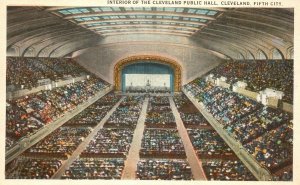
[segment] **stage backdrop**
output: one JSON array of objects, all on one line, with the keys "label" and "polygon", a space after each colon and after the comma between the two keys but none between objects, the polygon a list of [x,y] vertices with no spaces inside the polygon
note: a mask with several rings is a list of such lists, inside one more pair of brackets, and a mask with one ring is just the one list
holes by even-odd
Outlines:
[{"label": "stage backdrop", "polygon": [[147,62],[139,61],[139,62],[125,66],[122,71],[122,91],[124,91],[126,87],[133,86],[146,86],[147,82],[149,82],[152,88],[153,87],[168,87],[173,93],[174,89],[174,73],[173,69],[169,66],[164,64],[156,63],[156,61]]}]

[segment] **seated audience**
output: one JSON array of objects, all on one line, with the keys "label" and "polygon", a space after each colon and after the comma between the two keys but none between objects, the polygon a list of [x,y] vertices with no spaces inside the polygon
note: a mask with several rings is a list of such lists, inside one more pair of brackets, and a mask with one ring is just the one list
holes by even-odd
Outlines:
[{"label": "seated audience", "polygon": [[225,159],[236,158],[235,154],[233,152],[216,131],[212,130],[204,129],[189,129],[187,130],[193,146],[199,158],[203,159],[208,158],[216,158]]},{"label": "seated audience", "polygon": [[211,128],[210,124],[193,104],[184,94],[180,95],[177,95],[173,97],[175,104],[180,114],[180,116],[186,128]]},{"label": "seated audience", "polygon": [[293,61],[271,61],[273,60],[265,61],[257,61],[233,62],[227,62],[213,69],[210,73],[214,74],[216,78],[217,77],[223,76],[227,78],[228,83],[232,84],[238,81],[245,81],[247,84],[247,89],[258,92],[266,88],[270,88],[278,90],[284,92],[283,100],[292,103],[293,101],[293,85],[294,81],[293,70]]},{"label": "seated audience", "polygon": [[285,124],[277,128],[266,133],[260,137],[252,141],[244,146],[249,153],[253,155],[258,162],[263,166],[267,168],[272,172],[278,169],[278,167],[283,167],[292,164],[293,156],[293,133],[292,124],[291,123]]},{"label": "seated audience", "polygon": [[7,169],[6,174],[5,174],[7,179],[50,179],[60,167],[62,164],[62,160],[53,158],[36,158],[24,157],[20,157],[9,163]]},{"label": "seated audience", "polygon": [[151,159],[143,160],[145,159],[138,161],[136,175],[137,179],[144,180],[189,180],[193,179],[191,169],[189,165],[186,160],[182,160],[174,159],[173,160],[167,159]]},{"label": "seated audience", "polygon": [[36,144],[28,149],[25,153],[25,155],[30,156],[45,156],[62,157],[60,158],[66,157],[72,154],[82,141],[91,133],[92,129],[88,127],[66,127],[62,126],[54,131]]},{"label": "seated audience", "polygon": [[112,157],[112,156],[116,157],[125,158],[130,148],[130,145],[132,141],[133,135],[133,131],[129,129],[118,129],[104,128],[98,131],[98,132],[90,142],[86,149],[82,152],[81,157]]},{"label": "seated audience", "polygon": [[143,96],[127,96],[121,103],[119,107],[114,112],[107,121],[104,126],[106,128],[128,128],[133,129],[136,127],[139,116],[141,111],[144,98]]},{"label": "seated audience", "polygon": [[87,100],[92,97],[98,92],[102,91],[106,87],[102,80],[95,78],[91,77],[91,78],[61,87],[55,88],[51,90],[39,92],[25,96],[7,102],[6,107],[6,113],[7,117],[6,126],[6,132],[8,136],[17,142],[22,138],[29,136],[35,133],[46,125],[51,123],[63,116],[69,111],[75,109],[78,105],[83,103]]},{"label": "seated audience", "polygon": [[143,157],[153,157],[160,158],[158,157],[177,158],[186,158],[184,147],[181,139],[177,130],[173,129],[145,129],[144,131],[144,135],[142,140],[142,144],[140,152],[140,156]]},{"label": "seated audience", "polygon": [[62,176],[62,179],[119,179],[121,178],[124,167],[124,159],[114,158],[110,159],[92,158],[80,158],[75,160]]},{"label": "seated audience", "polygon": [[243,164],[242,162],[235,160],[220,160],[222,161],[216,160],[209,160],[211,161],[202,162],[203,169],[205,173],[208,180],[217,180],[246,181],[253,181],[257,179],[251,174],[251,173]]}]

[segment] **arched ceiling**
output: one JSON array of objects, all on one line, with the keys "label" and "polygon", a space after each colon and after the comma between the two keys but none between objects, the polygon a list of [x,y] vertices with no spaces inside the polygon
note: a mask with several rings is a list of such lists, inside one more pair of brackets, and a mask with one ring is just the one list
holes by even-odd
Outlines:
[{"label": "arched ceiling", "polygon": [[[261,50],[271,57],[271,52],[275,47],[282,53],[284,57],[288,56],[287,52],[289,48],[293,47],[294,31],[294,14],[293,9],[249,8],[197,8],[129,7],[7,7],[7,50],[15,49],[15,55],[20,56],[26,56],[28,51],[35,52],[31,55],[42,57],[61,57],[79,50],[104,44],[109,40],[119,41],[123,36],[144,34],[148,35],[159,35],[163,43],[167,37],[172,36],[185,41],[183,44],[206,49],[214,53],[222,54],[229,57],[234,58],[241,56],[245,58],[256,56],[258,51]],[[116,39],[106,39],[111,37],[116,37]]]}]

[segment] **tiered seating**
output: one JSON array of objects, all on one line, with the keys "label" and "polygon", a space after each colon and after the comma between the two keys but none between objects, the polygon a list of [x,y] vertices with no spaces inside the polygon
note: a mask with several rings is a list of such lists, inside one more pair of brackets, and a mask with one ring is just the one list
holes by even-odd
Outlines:
[{"label": "tiered seating", "polygon": [[71,164],[70,168],[62,175],[62,179],[120,179],[124,168],[124,159],[120,159],[116,158],[112,159],[86,158],[79,158]]},{"label": "tiered seating", "polygon": [[[293,142],[292,115],[282,111],[282,110],[265,107],[262,105],[230,91],[230,90],[219,87],[215,87],[201,79],[196,79],[185,87],[187,91],[204,104],[205,108],[224,126],[224,131],[228,133],[245,147],[249,153],[253,155],[256,160],[260,163],[262,167],[268,168],[273,175],[274,173],[275,180],[279,179],[275,173],[282,168],[292,165],[293,147]],[[286,175],[286,180],[293,175]],[[288,171],[283,171],[282,175],[290,172]]]},{"label": "tiered seating", "polygon": [[175,95],[173,98],[176,106],[180,114],[181,120],[182,118],[183,123],[186,128],[211,128],[210,124],[187,97],[183,94],[181,95]]},{"label": "tiered seating", "polygon": [[71,59],[55,58],[31,58],[11,57],[7,57],[7,67],[6,82],[7,86],[13,86],[17,89],[20,89],[22,85],[24,89],[30,89],[34,87],[38,86],[38,80],[46,79],[50,79],[52,81],[56,81],[65,77],[71,76],[72,77],[76,77],[84,74],[88,74],[88,72]]},{"label": "tiered seating", "polygon": [[[76,108],[77,105],[83,103],[94,95],[98,92],[104,89],[106,85],[102,80],[94,78],[90,78],[90,79],[78,82],[61,87],[53,89],[54,90],[44,91],[36,93],[9,101],[6,106],[6,114],[7,118],[6,125],[6,132],[8,137],[10,141],[14,140],[16,144],[16,142],[21,138],[35,133],[44,126],[54,121],[63,116],[66,112]],[[5,146],[8,148],[12,146],[11,141]]]},{"label": "tiered seating", "polygon": [[157,158],[186,158],[184,147],[177,130],[173,129],[145,129],[144,132],[144,136],[142,140],[142,144],[140,152],[140,157]]},{"label": "tiered seating", "polygon": [[46,158],[42,159],[34,158],[20,157],[8,164],[6,172],[6,178],[9,179],[48,179],[59,169],[62,164],[62,160],[53,158],[50,159]]},{"label": "tiered seating", "polygon": [[291,121],[291,117],[292,116],[287,113],[280,110],[267,107],[263,107],[243,118],[237,122],[233,123],[232,124],[225,127],[225,128],[229,133],[233,133],[235,139],[239,141],[243,144],[245,144],[270,131],[278,127],[283,124],[287,124]]},{"label": "tiered seating", "polygon": [[204,159],[236,159],[236,157],[234,153],[233,152],[218,134],[216,131],[208,129],[187,129],[188,133],[195,150],[199,158]]},{"label": "tiered seating", "polygon": [[45,124],[33,117],[30,117],[28,113],[24,110],[15,105],[11,105],[7,103],[6,108],[6,142],[6,148],[9,148],[15,145],[18,140],[24,136],[29,135],[34,133],[44,126]]},{"label": "tiered seating", "polygon": [[175,118],[172,112],[169,101],[168,97],[164,96],[152,96],[149,98],[149,102],[147,110],[147,114],[145,122],[146,127],[149,128],[176,128],[176,125]]},{"label": "tiered seating", "polygon": [[62,126],[53,132],[35,145],[29,148],[25,153],[25,155],[33,157],[34,156],[40,157],[44,156],[48,157],[51,156],[58,158],[67,158],[67,156],[72,154],[73,152],[84,139],[91,131],[91,128],[85,127],[76,127],[78,128],[66,127]]},{"label": "tiered seating", "polygon": [[250,154],[252,154],[261,165],[268,168],[273,173],[285,166],[292,164],[293,152],[293,133],[292,124],[290,123],[288,124],[284,124],[281,126],[264,134],[264,135],[252,141],[244,146]]},{"label": "tiered seating", "polygon": [[97,125],[107,114],[116,103],[120,100],[121,96],[113,93],[109,93],[97,101],[87,108],[82,112],[77,115],[70,120],[64,125],[73,126],[91,126],[93,127]]},{"label": "tiered seating", "polygon": [[159,159],[155,160],[150,159],[146,160],[140,160],[137,165],[137,179],[146,180],[191,180],[192,176],[191,169],[186,160],[177,160]]},{"label": "tiered seating", "polygon": [[208,180],[226,180],[247,181],[251,181],[256,180],[255,178],[250,172],[240,161],[236,160],[222,160],[220,161],[211,161],[203,162],[202,165]]},{"label": "tiered seating", "polygon": [[121,103],[119,107],[116,110],[110,117],[103,127],[108,128],[127,128],[134,129],[136,126],[140,113],[142,106],[142,105],[144,98],[143,96],[127,96]]},{"label": "tiered seating", "polygon": [[238,81],[244,81],[248,84],[247,88],[253,91],[258,92],[266,88],[273,88],[280,91],[283,91],[285,95],[282,100],[289,102],[293,102],[293,61],[248,61],[244,62],[238,61],[240,62],[227,62],[217,67],[210,72],[218,77],[223,76],[227,77],[228,83],[232,84]]},{"label": "tiered seating", "polygon": [[133,136],[133,131],[130,129],[117,129],[105,128],[107,129],[103,129],[99,130],[95,137],[92,139],[86,149],[82,152],[81,157],[109,157],[126,158],[127,153],[128,153]]},{"label": "tiered seating", "polygon": [[237,121],[259,108],[260,108],[260,105],[256,102],[246,97],[230,91],[230,90],[222,88],[223,87],[214,87],[209,91],[203,93],[203,102],[208,111],[222,124],[225,126],[232,124],[232,123]]}]

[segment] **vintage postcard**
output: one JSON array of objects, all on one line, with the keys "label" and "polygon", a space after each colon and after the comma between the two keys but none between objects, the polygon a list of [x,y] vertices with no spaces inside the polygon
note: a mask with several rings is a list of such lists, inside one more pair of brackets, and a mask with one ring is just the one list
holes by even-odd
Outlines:
[{"label": "vintage postcard", "polygon": [[1,116],[3,134],[1,134],[2,158],[1,184],[66,184],[148,184],[159,183],[163,184],[260,183],[266,184],[283,183],[299,184],[298,137],[298,96],[299,87],[297,83],[299,67],[296,50],[299,46],[299,2],[292,0],[110,0],[103,1],[89,0],[83,1],[8,0],[1,2],[2,54],[1,76],[2,102]]}]

